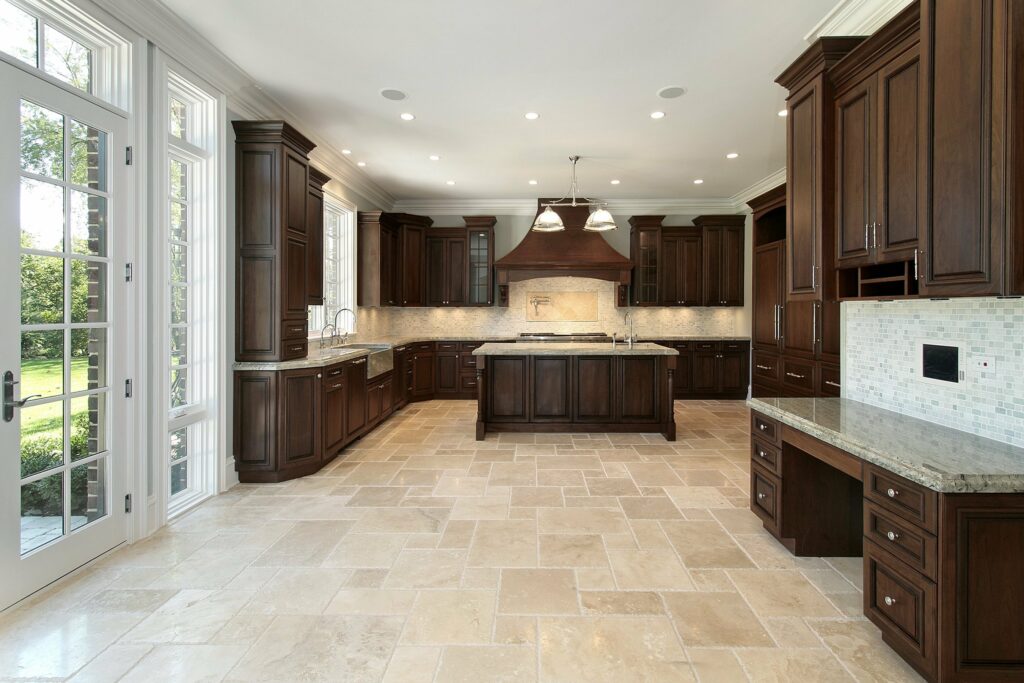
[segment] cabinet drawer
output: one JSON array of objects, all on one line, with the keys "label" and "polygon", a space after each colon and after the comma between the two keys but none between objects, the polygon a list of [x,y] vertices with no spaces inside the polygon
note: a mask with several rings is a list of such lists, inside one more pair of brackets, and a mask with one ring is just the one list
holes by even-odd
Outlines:
[{"label": "cabinet drawer", "polygon": [[458,351],[459,347],[459,342],[436,342],[436,351]]},{"label": "cabinet drawer", "polygon": [[785,358],[781,362],[782,368],[782,374],[781,378],[784,385],[808,392],[813,392],[815,388],[815,367],[813,362],[809,362]]},{"label": "cabinet drawer", "polygon": [[841,393],[840,378],[840,367],[829,364],[821,364],[819,368],[819,383],[818,393],[823,396],[839,397]]},{"label": "cabinet drawer", "polygon": [[777,475],[781,477],[781,449],[762,440],[755,438],[751,440],[751,460]]},{"label": "cabinet drawer", "polygon": [[761,352],[755,351],[753,355],[753,374],[755,382],[760,379],[763,383],[769,383],[773,384],[778,383],[780,376],[780,360],[778,356]]},{"label": "cabinet drawer", "polygon": [[934,581],[937,577],[937,541],[934,536],[922,531],[915,526],[867,501],[864,505],[864,533],[867,538],[905,562],[913,569],[920,572]]},{"label": "cabinet drawer", "polygon": [[752,411],[751,417],[752,421],[751,426],[751,432],[767,442],[781,447],[781,430],[778,422],[772,419]]},{"label": "cabinet drawer", "polygon": [[475,374],[465,374],[460,376],[460,391],[465,392],[476,392],[477,386],[477,379]]},{"label": "cabinet drawer", "polygon": [[761,468],[756,464],[752,463],[750,477],[750,496],[751,510],[761,518],[767,527],[773,534],[778,535],[779,526],[778,513],[781,502],[781,481],[774,475]]},{"label": "cabinet drawer", "polygon": [[690,348],[700,351],[720,351],[720,342],[690,342]]},{"label": "cabinet drawer", "polygon": [[432,352],[434,349],[434,342],[419,342],[412,345],[412,348],[417,352]]},{"label": "cabinet drawer", "polygon": [[343,374],[344,368],[344,364],[337,364],[339,365],[334,365],[324,368],[323,376],[327,380],[331,380],[339,377]]},{"label": "cabinet drawer", "polygon": [[463,351],[460,355],[461,360],[460,365],[463,371],[474,371],[477,366],[478,362],[477,356],[472,355],[472,353]]},{"label": "cabinet drawer", "polygon": [[938,494],[921,485],[909,481],[874,465],[865,463],[864,478],[864,494],[867,499],[883,508],[919,526],[933,534],[937,533],[937,514]]},{"label": "cabinet drawer", "polygon": [[738,351],[742,352],[747,350],[749,345],[748,342],[734,341],[721,342],[721,348],[725,351]]},{"label": "cabinet drawer", "polygon": [[284,322],[282,326],[282,340],[303,340],[307,338],[308,334],[308,329],[307,322]]},{"label": "cabinet drawer", "polygon": [[925,577],[910,569],[867,539],[864,544],[864,614],[883,631],[886,642],[910,662],[925,672],[933,672],[937,663],[937,625],[936,585]]},{"label": "cabinet drawer", "polygon": [[308,355],[308,341],[304,339],[302,340],[282,341],[282,351],[281,356],[282,360],[286,360],[304,358]]},{"label": "cabinet drawer", "polygon": [[483,345],[483,342],[460,342],[459,347],[460,351],[464,352],[469,353]]},{"label": "cabinet drawer", "polygon": [[679,351],[688,351],[693,348],[691,342],[683,341],[675,341],[664,344]]}]

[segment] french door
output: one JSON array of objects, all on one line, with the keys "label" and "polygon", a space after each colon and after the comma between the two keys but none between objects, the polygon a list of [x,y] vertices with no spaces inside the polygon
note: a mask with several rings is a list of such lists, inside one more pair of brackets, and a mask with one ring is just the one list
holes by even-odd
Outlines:
[{"label": "french door", "polygon": [[0,441],[0,610],[127,540],[125,506],[127,433],[125,378],[127,296],[123,274],[127,258],[125,149],[129,128],[127,120],[116,112],[0,61],[0,372],[4,381]]}]

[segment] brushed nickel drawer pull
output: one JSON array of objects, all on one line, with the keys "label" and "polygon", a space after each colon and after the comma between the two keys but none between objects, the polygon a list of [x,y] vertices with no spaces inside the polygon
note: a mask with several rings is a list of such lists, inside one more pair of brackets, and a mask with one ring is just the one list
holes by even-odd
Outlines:
[{"label": "brushed nickel drawer pull", "polygon": [[890,596],[885,596],[884,598],[884,602],[886,606],[892,606],[896,603],[896,599]]},{"label": "brushed nickel drawer pull", "polygon": [[786,372],[787,376],[799,379],[804,379],[807,377],[804,375],[790,372]]},{"label": "brushed nickel drawer pull", "polygon": [[769,428],[768,427],[766,424],[762,423],[761,422],[758,426],[761,431],[765,431]]},{"label": "brushed nickel drawer pull", "polygon": [[294,346],[290,347],[289,351],[301,351],[303,347],[300,345],[296,346]]},{"label": "brushed nickel drawer pull", "polygon": [[887,536],[888,540],[894,542],[900,538],[900,537],[898,533],[894,531],[890,531],[886,533],[886,538]]},{"label": "brushed nickel drawer pull", "polygon": [[759,492],[758,494],[757,492],[757,497],[759,500],[763,500],[766,498],[766,494]]},{"label": "brushed nickel drawer pull", "polygon": [[758,364],[756,366],[757,369],[769,371],[773,369],[769,366]]},{"label": "brushed nickel drawer pull", "polygon": [[888,497],[892,498],[896,498],[899,494],[900,492],[896,489],[889,487],[886,492]]},{"label": "brushed nickel drawer pull", "polygon": [[757,451],[758,456],[762,458],[763,459],[767,459],[767,455],[762,449],[758,448]]},{"label": "brushed nickel drawer pull", "polygon": [[829,380],[825,380],[825,384],[828,385],[838,388],[842,388],[840,384]]}]

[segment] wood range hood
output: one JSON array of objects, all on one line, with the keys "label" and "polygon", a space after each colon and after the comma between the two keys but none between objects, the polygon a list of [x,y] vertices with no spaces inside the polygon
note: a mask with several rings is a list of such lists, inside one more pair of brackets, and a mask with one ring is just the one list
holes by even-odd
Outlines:
[{"label": "wood range hood", "polygon": [[[583,204],[575,207],[567,206],[554,207],[565,225],[565,230],[557,232],[538,232],[531,230],[515,248],[493,264],[499,289],[498,306],[508,306],[508,287],[511,282],[550,277],[579,277],[605,280],[618,283],[619,306],[627,302],[633,262],[615,250],[600,233],[582,229],[591,211],[586,199],[581,199]],[[543,204],[559,200],[538,198],[537,216],[543,209]]]}]

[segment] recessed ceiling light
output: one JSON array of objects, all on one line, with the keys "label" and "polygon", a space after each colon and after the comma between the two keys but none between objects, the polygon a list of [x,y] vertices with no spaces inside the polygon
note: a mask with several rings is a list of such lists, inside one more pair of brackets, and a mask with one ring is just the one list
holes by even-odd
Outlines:
[{"label": "recessed ceiling light", "polygon": [[672,99],[680,97],[686,93],[686,89],[680,86],[666,86],[657,91],[658,96],[665,99]]},{"label": "recessed ceiling light", "polygon": [[385,88],[380,91],[380,94],[385,98],[390,100],[397,101],[404,100],[406,97],[406,93],[397,89]]},{"label": "recessed ceiling light", "polygon": [[365,167],[366,166],[366,162],[362,161],[358,161],[360,162],[357,162],[357,166],[361,167]]},{"label": "recessed ceiling light", "polygon": [[430,155],[429,158],[432,161],[438,161],[440,160],[440,156],[438,155]]},{"label": "recessed ceiling light", "polygon": [[788,115],[788,111],[785,109],[778,111],[778,116],[781,117],[785,117]]},{"label": "recessed ceiling light", "polygon": [[726,156],[727,159],[733,159],[738,158],[739,154],[734,152],[730,153],[729,152]]},{"label": "recessed ceiling light", "polygon": [[614,179],[610,181],[610,184],[615,185],[619,185],[621,181],[618,179]]},{"label": "recessed ceiling light", "polygon": [[345,155],[351,155],[351,150],[347,149],[342,149],[341,152]]},{"label": "recessed ceiling light", "polygon": [[446,185],[452,186],[456,184],[456,181],[454,180],[447,180],[446,183]]},{"label": "recessed ceiling light", "polygon": [[539,114],[535,112],[527,112],[524,117],[528,120],[536,120],[539,118]]},{"label": "recessed ceiling light", "polygon": [[401,119],[405,121],[411,121],[415,119],[414,115],[410,113],[402,113],[400,116]]},{"label": "recessed ceiling light", "polygon": [[533,185],[537,185],[539,181],[535,180],[532,179],[528,181],[528,184]]},{"label": "recessed ceiling light", "polygon": [[694,184],[699,185],[704,183],[704,180],[702,179],[695,179],[693,182]]},{"label": "recessed ceiling light", "polygon": [[665,117],[665,112],[661,111],[655,111],[650,114],[651,118],[656,120],[661,119]]}]

